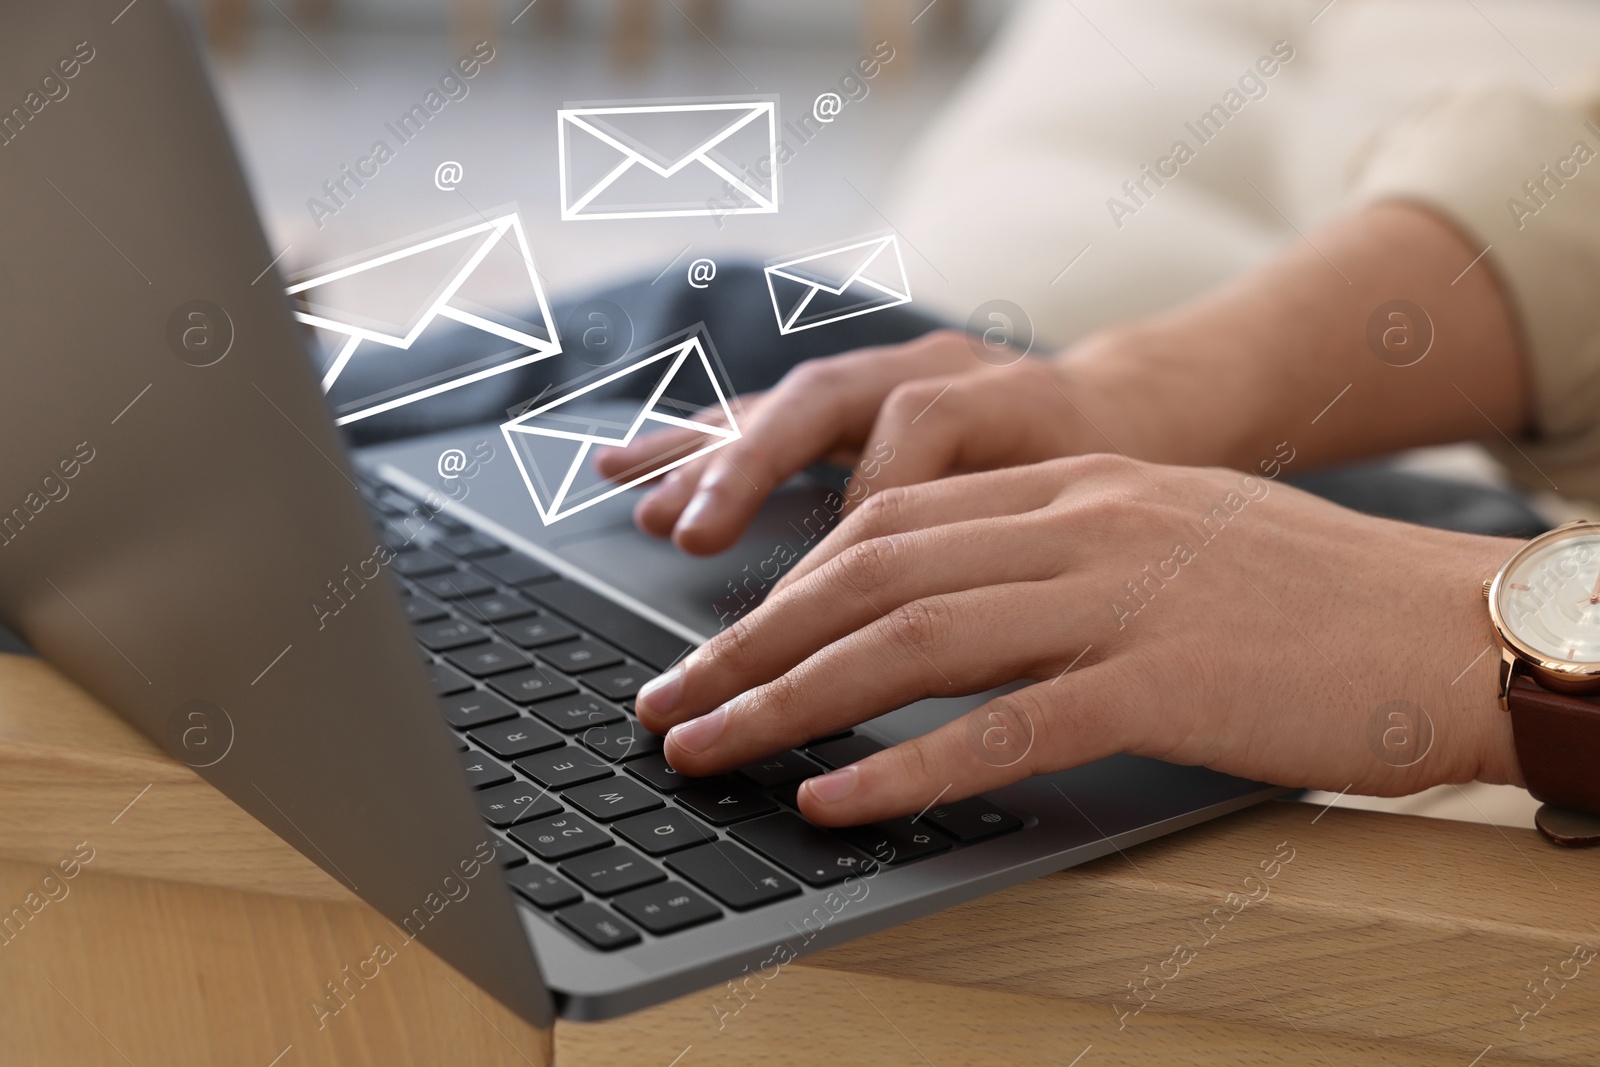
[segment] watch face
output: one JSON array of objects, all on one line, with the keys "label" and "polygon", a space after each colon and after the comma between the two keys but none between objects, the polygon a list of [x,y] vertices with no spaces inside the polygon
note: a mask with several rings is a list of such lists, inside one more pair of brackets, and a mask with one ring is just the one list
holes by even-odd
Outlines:
[{"label": "watch face", "polygon": [[1573,664],[1600,664],[1600,529],[1581,527],[1568,531],[1558,531],[1530,543],[1509,562],[1499,579],[1495,608],[1507,634],[1541,657]]}]

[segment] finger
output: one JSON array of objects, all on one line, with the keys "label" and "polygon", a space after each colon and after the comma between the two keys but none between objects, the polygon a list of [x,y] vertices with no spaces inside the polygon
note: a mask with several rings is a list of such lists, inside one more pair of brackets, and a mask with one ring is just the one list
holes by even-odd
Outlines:
[{"label": "finger", "polygon": [[[827,826],[854,825],[923,812],[937,802],[947,803],[1004,786],[1036,774],[1077,766],[1139,747],[1141,709],[1132,701],[1115,668],[1104,664],[1074,670],[1057,684],[1044,682],[997,697],[972,712],[929,733],[803,783],[797,797],[802,813],[812,822]],[[996,729],[1007,733],[1007,745],[993,745]]]},{"label": "finger", "polygon": [[774,587],[774,593],[793,585],[856,544],[875,538],[949,524],[1020,514],[1047,505],[1060,491],[1059,481],[1040,477],[1037,471],[1027,467],[948,478],[870,494],[845,520],[797,562]]},{"label": "finger", "polygon": [[674,540],[684,551],[708,555],[729,547],[745,529],[772,491],[800,470],[842,447],[859,448],[885,395],[897,383],[910,377],[939,372],[939,364],[952,362],[953,354],[927,340],[885,349],[871,349],[801,364],[780,382],[740,438],[715,453],[674,532]]},{"label": "finger", "polygon": [[669,537],[681,511],[694,491],[708,458],[703,456],[671,471],[636,504],[633,517],[639,528],[650,535],[661,538]]},{"label": "finger", "polygon": [[[1018,583],[923,598],[896,608],[859,630],[831,644],[779,678],[733,698],[707,714],[674,727],[667,735],[664,751],[671,765],[683,772],[699,776],[729,770],[776,751],[787,749],[929,696],[958,696],[1052,669],[1085,621],[1068,619],[1057,602],[1046,603],[1034,588]],[[840,700],[841,681],[849,679],[849,700]]]},{"label": "finger", "polygon": [[1051,578],[1061,572],[1064,555],[1058,544],[1039,536],[1035,522],[1021,518],[977,521],[861,542],[801,582],[771,597],[756,611],[713,637],[675,671],[671,689],[655,683],[641,692],[636,705],[641,723],[658,733],[786,673],[826,646],[912,602],[937,595]]}]

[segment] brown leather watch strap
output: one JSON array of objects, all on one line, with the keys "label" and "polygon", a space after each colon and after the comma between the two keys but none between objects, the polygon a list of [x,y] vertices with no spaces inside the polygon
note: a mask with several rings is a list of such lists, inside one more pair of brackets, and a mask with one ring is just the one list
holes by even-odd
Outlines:
[{"label": "brown leather watch strap", "polygon": [[1600,704],[1582,697],[1545,690],[1526,677],[1516,677],[1507,691],[1507,705],[1512,722],[1517,757],[1530,794],[1545,803],[1600,815]]}]

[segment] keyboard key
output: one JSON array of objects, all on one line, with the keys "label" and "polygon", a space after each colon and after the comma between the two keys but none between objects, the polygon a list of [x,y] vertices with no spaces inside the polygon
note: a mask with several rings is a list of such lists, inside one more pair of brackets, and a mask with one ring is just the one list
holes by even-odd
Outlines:
[{"label": "keyboard key", "polygon": [[671,793],[692,781],[676,771],[661,754],[650,754],[628,761],[624,767],[627,772],[645,782],[660,793]]},{"label": "keyboard key", "polygon": [[520,713],[516,706],[494,694],[479,690],[473,690],[442,699],[441,704],[448,722],[453,726],[462,729],[474,727],[516,716]]},{"label": "keyboard key", "polygon": [[789,812],[780,812],[766,817],[734,826],[728,831],[731,836],[761,853],[810,885],[818,887],[835,884],[854,874],[875,868],[879,865],[845,841]]},{"label": "keyboard key", "polygon": [[851,736],[812,744],[807,747],[807,752],[828,767],[834,769],[853,763],[884,750],[885,746],[863,735],[856,734]]},{"label": "keyboard key", "polygon": [[436,695],[442,697],[472,689],[474,684],[470,678],[444,664],[428,664],[425,668]]},{"label": "keyboard key", "polygon": [[458,599],[475,596],[494,591],[494,584],[477,573],[463,569],[417,579],[417,586],[429,594],[444,600]]},{"label": "keyboard key", "polygon": [[800,885],[731,841],[719,841],[668,856],[664,861],[669,869],[692,882],[732,909],[746,910],[800,893]]},{"label": "keyboard key", "polygon": [[536,614],[538,610],[526,600],[513,594],[496,593],[491,595],[480,595],[457,603],[456,607],[470,618],[477,621],[494,623]]},{"label": "keyboard key", "polygon": [[604,695],[614,700],[631,700],[638,692],[645,682],[654,676],[655,672],[636,663],[625,663],[621,665],[591,671],[582,676],[585,683]]},{"label": "keyboard key", "polygon": [[560,789],[610,776],[613,770],[598,757],[583,749],[572,745],[522,758],[514,764],[515,768],[548,788]]},{"label": "keyboard key", "polygon": [[866,854],[884,863],[895,865],[916,860],[948,850],[949,844],[943,837],[909,818],[902,818],[863,826],[836,829],[835,833],[849,841]]},{"label": "keyboard key", "polygon": [[566,880],[541,864],[529,864],[514,871],[508,878],[509,884],[522,896],[540,908],[547,910],[566,906],[582,899],[582,893]]},{"label": "keyboard key", "polygon": [[512,839],[545,860],[556,860],[613,844],[613,839],[588,820],[574,814],[564,814],[515,826],[509,832]]},{"label": "keyboard key", "polygon": [[535,618],[528,618],[503,624],[496,628],[502,636],[523,648],[536,648],[544,645],[567,640],[578,636],[578,631],[565,622],[550,616],[541,615]]},{"label": "keyboard key", "polygon": [[473,559],[501,554],[507,551],[507,547],[481,533],[471,532],[442,538],[437,542],[437,546],[454,555],[462,558]]},{"label": "keyboard key", "polygon": [[501,758],[514,759],[547,749],[563,746],[564,740],[561,735],[542,723],[528,717],[520,717],[473,730],[468,736],[475,742]]},{"label": "keyboard key", "polygon": [[983,840],[1019,829],[1024,825],[1020,819],[1000,809],[982,797],[973,797],[929,809],[917,822],[931,824],[960,842],[967,843]]},{"label": "keyboard key", "polygon": [[529,710],[549,724],[565,732],[574,732],[594,726],[623,721],[624,717],[620,709],[606,701],[583,693],[557,699],[542,701]]},{"label": "keyboard key", "polygon": [[477,626],[454,619],[447,619],[439,621],[417,624],[412,627],[413,634],[419,644],[432,651],[441,652],[484,642],[489,639],[489,634]]},{"label": "keyboard key", "polygon": [[444,657],[451,664],[475,677],[486,677],[525,667],[531,662],[526,653],[509,645],[496,642],[447,652]]},{"label": "keyboard key", "polygon": [[473,565],[506,585],[519,586],[530,583],[547,581],[556,577],[556,573],[544,565],[526,556],[514,552],[475,560]]},{"label": "keyboard key", "polygon": [[666,874],[634,850],[623,846],[613,846],[599,851],[591,852],[562,862],[560,870],[575,883],[594,893],[607,896],[663,880]]},{"label": "keyboard key", "polygon": [[667,668],[691,648],[690,643],[586,587],[565,579],[556,579],[528,590],[533,598],[602,638],[655,668],[657,673]]},{"label": "keyboard key", "polygon": [[696,780],[675,793],[675,800],[706,821],[719,826],[777,811],[777,805],[767,798],[730,778],[726,776]]},{"label": "keyboard key", "polygon": [[612,903],[615,908],[655,935],[666,935],[720,917],[721,911],[693,890],[678,882],[670,881],[631,891],[615,898]]},{"label": "keyboard key", "polygon": [[461,754],[462,763],[471,788],[480,789],[511,781],[514,777],[507,768],[480,752],[469,751]]},{"label": "keyboard key", "polygon": [[716,839],[715,835],[682,812],[670,807],[629,818],[615,824],[612,829],[632,844],[653,855],[660,855]]},{"label": "keyboard key", "polygon": [[528,863],[527,857],[519,848],[504,840],[497,837],[493,839],[493,846],[498,863],[503,868],[512,868]]},{"label": "keyboard key", "polygon": [[542,647],[537,654],[539,658],[553,666],[569,673],[575,673],[618,665],[623,662],[623,656],[615,650],[598,642],[585,638]]},{"label": "keyboard key", "polygon": [[475,799],[483,816],[491,825],[502,829],[520,822],[552,815],[562,810],[560,804],[542,787],[518,781],[492,787],[476,794]]},{"label": "keyboard key", "polygon": [[395,574],[409,578],[422,578],[454,570],[456,565],[451,559],[425,548],[397,554],[389,565]]},{"label": "keyboard key", "polygon": [[661,807],[662,800],[640,783],[628,778],[613,776],[567,789],[562,795],[566,803],[603,822],[622,818]]},{"label": "keyboard key", "polygon": [[409,620],[414,623],[429,622],[444,618],[448,615],[447,608],[425,595],[417,594],[401,598]]},{"label": "keyboard key", "polygon": [[568,679],[549,668],[536,666],[494,677],[489,683],[496,691],[517,702],[526,703],[569,695],[578,691],[576,686]]},{"label": "keyboard key", "polygon": [[619,722],[585,729],[578,738],[585,746],[612,761],[621,761],[632,757],[661,753],[663,745],[663,737],[650,732],[633,720],[626,720]]},{"label": "keyboard key", "polygon": [[738,773],[758,786],[765,788],[772,788],[797,783],[807,778],[823,774],[823,769],[796,751],[791,750],[739,768]]},{"label": "keyboard key", "polygon": [[636,943],[641,939],[637,931],[604,907],[594,902],[584,902],[554,912],[558,921],[595,947],[602,950],[613,950]]}]

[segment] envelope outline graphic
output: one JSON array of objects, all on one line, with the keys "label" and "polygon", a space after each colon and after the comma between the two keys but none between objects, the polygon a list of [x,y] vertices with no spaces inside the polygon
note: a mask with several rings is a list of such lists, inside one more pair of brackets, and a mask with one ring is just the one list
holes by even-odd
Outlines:
[{"label": "envelope outline graphic", "polygon": [[[672,343],[658,351],[644,356],[572,392],[542,404],[501,425],[501,431],[542,522],[549,525],[610,498],[739,439],[742,435],[698,332],[684,340]],[[563,508],[568,492],[594,446],[627,446],[650,421],[706,433],[709,442],[692,452],[572,506]],[[660,374],[651,391],[623,430],[611,432],[529,425],[530,421],[624,377],[654,367]],[[714,426],[655,409],[665,391],[687,367],[704,371],[711,384],[728,427]],[[514,436],[516,434],[576,441],[582,445],[551,497],[548,510]],[[590,419],[574,418],[574,426],[593,425]]]},{"label": "envelope outline graphic", "polygon": [[[445,317],[529,348],[529,354],[440,382],[396,398],[391,398],[334,419],[339,426],[362,419],[561,353],[561,342],[518,214],[511,213],[295,283],[285,290],[290,296],[456,242],[480,241],[472,254],[403,334],[375,329],[297,308],[293,314],[299,322],[347,337],[321,381],[324,394],[331,389],[363,341],[407,350],[435,319]],[[544,339],[449,304],[491,251],[508,239],[514,239],[515,248],[527,270],[549,338]]]},{"label": "envelope outline graphic", "polygon": [[[896,234],[889,234],[816,252],[765,267],[764,271],[780,334],[787,335],[911,302],[912,298]],[[883,301],[868,307],[850,310],[812,322],[795,325],[819,291],[842,297],[851,287],[864,287],[877,291]],[[843,282],[834,286],[803,275],[797,268],[802,264],[857,250],[863,250],[863,258]],[[776,276],[807,286],[805,294],[787,314],[780,308],[773,280]],[[863,276],[891,248],[900,281],[897,288]]]},{"label": "envelope outline graphic", "polygon": [[[650,218],[777,213],[779,170],[775,103],[768,101],[698,104],[574,108],[558,109],[558,164],[562,221]],[[710,170],[756,206],[726,208],[710,206],[688,209],[644,209],[633,211],[586,213],[586,207],[637,164],[667,179],[675,175],[696,162]],[[585,118],[616,114],[660,114],[726,110],[745,113],[671,164],[663,166],[590,122]],[[768,149],[772,186],[771,195],[759,193],[706,153],[761,117],[767,121]],[[567,160],[568,127],[577,127],[623,154],[624,160],[575,201],[570,196]]]}]

